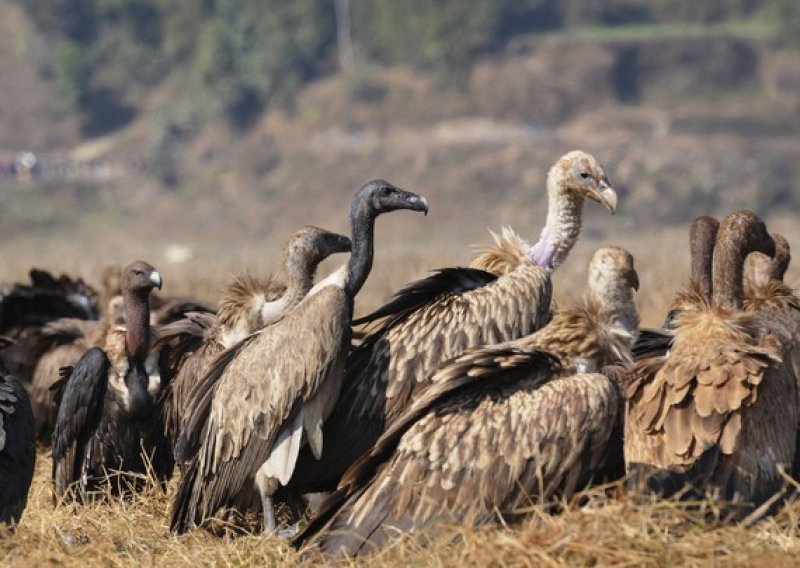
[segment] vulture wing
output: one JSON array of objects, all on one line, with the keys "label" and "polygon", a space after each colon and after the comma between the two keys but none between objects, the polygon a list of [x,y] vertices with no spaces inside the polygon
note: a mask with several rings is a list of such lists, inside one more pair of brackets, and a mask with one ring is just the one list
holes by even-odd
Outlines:
[{"label": "vulture wing", "polygon": [[[340,388],[345,353],[350,340],[350,307],[344,291],[336,286],[326,286],[306,298],[280,322],[256,334],[227,364],[213,391],[209,391],[208,416],[202,431],[202,444],[180,485],[173,506],[171,528],[182,533],[191,524],[199,525],[222,508],[233,504],[241,493],[253,491],[256,473],[261,469],[286,484],[294,470],[301,439],[306,438],[314,453],[322,452],[322,422],[332,409]],[[197,433],[199,421],[193,418],[189,428]]]},{"label": "vulture wing", "polygon": [[[357,461],[345,474],[339,489],[323,507],[323,512],[294,541],[298,547],[311,538],[326,552],[353,556],[378,548],[401,531],[407,531],[438,518],[469,519],[477,523],[489,520],[497,514],[512,515],[532,501],[546,500],[556,495],[568,497],[604,467],[612,433],[618,431],[622,400],[613,381],[602,374],[582,374],[554,380],[560,367],[547,353],[506,348],[489,348],[467,353],[442,369],[440,380],[452,382],[453,388],[434,385],[383,435],[372,451]],[[433,393],[443,387],[441,396]]]},{"label": "vulture wing", "polygon": [[354,320],[352,325],[370,324],[389,317],[390,319],[380,327],[384,329],[391,326],[418,309],[433,301],[443,294],[460,294],[486,285],[497,280],[497,275],[478,269],[461,267],[436,269],[429,277],[410,283],[398,291],[390,302],[370,314]]},{"label": "vulture wing", "polygon": [[25,507],[35,465],[35,444],[33,415],[27,393],[16,378],[3,372],[0,376],[0,523],[18,522]]},{"label": "vulture wing", "polygon": [[108,375],[111,364],[105,352],[100,347],[94,347],[86,352],[76,363],[73,369],[65,368],[62,395],[53,436],[53,478],[56,497],[60,498],[66,494],[72,484],[79,480],[85,449],[98,424],[103,412],[104,401],[108,384]]},{"label": "vulture wing", "polygon": [[[372,445],[386,427],[402,413],[416,396],[429,385],[437,367],[442,362],[460,355],[466,348],[496,344],[532,333],[547,323],[550,317],[551,280],[547,271],[530,264],[523,264],[500,279],[476,269],[454,269],[440,272],[438,278],[432,277],[423,289],[431,290],[434,282],[453,282],[452,291],[440,286],[438,293],[423,295],[428,301],[412,310],[401,311],[367,336],[348,358],[345,373],[345,381],[339,401],[325,428],[326,449],[319,463],[304,451],[291,485],[305,491],[331,490],[335,486],[341,473]],[[485,284],[468,289],[466,282]]]}]

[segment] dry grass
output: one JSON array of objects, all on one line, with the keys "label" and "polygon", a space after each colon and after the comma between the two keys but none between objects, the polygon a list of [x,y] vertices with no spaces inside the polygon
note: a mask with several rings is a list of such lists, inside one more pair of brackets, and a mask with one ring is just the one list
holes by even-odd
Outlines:
[{"label": "dry grass", "polygon": [[[557,565],[795,565],[800,549],[800,503],[789,504],[775,517],[747,528],[710,522],[701,514],[672,503],[636,503],[632,498],[594,492],[583,507],[567,505],[564,513],[553,517],[534,507],[528,520],[518,527],[472,529],[465,526],[441,527],[401,540],[366,562],[373,565],[459,566],[468,565],[552,566]],[[220,539],[198,530],[180,538],[169,534],[167,513],[175,479],[166,494],[155,488],[127,500],[83,506],[53,507],[50,490],[50,457],[41,452],[27,510],[16,533],[0,540],[0,565],[19,566],[50,564],[130,566],[151,565],[185,566],[262,564],[267,566],[321,563],[321,557],[300,558],[285,542],[258,536]],[[662,320],[669,300],[686,278],[685,228],[605,240],[584,238],[569,261],[556,275],[557,298],[566,302],[583,291],[587,258],[598,244],[621,244],[634,253],[641,280],[640,303],[645,325],[656,325]],[[468,263],[469,248],[427,245],[425,254],[386,240],[379,244],[380,253],[369,282],[358,302],[359,312],[374,308],[401,284],[437,266]],[[162,268],[170,293],[194,293],[212,299],[230,273],[248,267],[257,274],[265,273],[276,255],[262,251],[240,249],[233,255],[216,257],[212,270],[198,260]],[[79,259],[81,274],[94,280],[107,256],[107,251],[93,254],[55,244],[51,248],[17,249],[14,255],[2,255],[1,271],[13,277],[22,276],[34,257],[39,265],[65,269]],[[791,222],[777,220],[769,225],[783,231],[793,242]],[[796,285],[799,272],[794,268],[787,280]],[[334,266],[329,260],[322,274]]]}]

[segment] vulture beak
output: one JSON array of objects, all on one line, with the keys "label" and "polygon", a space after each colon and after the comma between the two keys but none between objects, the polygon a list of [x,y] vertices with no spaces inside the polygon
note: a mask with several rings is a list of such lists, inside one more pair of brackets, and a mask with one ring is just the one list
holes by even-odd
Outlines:
[{"label": "vulture beak", "polygon": [[599,191],[589,190],[587,193],[587,197],[596,201],[606,207],[613,216],[617,208],[618,200],[617,195],[613,188],[604,180],[599,183]]},{"label": "vulture beak", "polygon": [[163,282],[162,278],[158,271],[154,271],[150,273],[149,279],[152,284],[160,290],[162,288]]},{"label": "vulture beak", "polygon": [[428,204],[427,199],[423,197],[418,195],[411,192],[405,192],[404,199],[406,204],[406,208],[411,210],[422,211],[426,217],[428,213]]}]

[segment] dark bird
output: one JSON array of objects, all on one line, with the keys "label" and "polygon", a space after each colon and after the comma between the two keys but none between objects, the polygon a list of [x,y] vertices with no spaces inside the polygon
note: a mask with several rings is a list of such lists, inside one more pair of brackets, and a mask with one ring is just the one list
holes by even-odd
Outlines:
[{"label": "dark bird", "polygon": [[550,169],[547,178],[548,214],[539,241],[531,246],[508,229],[497,239],[497,245],[483,252],[469,268],[447,268],[436,271],[432,276],[405,286],[388,304],[356,322],[371,324],[371,330],[347,360],[345,380],[339,402],[325,427],[326,446],[319,462],[305,449],[289,486],[300,493],[333,490],[345,469],[373,445],[388,425],[403,413],[413,399],[428,386],[438,364],[461,354],[467,348],[499,343],[530,334],[545,325],[550,318],[551,271],[563,262],[579,236],[584,200],[588,198],[603,204],[613,214],[618,201],[603,169],[592,155],[574,150],[561,157]]},{"label": "dark bird", "polygon": [[795,458],[798,417],[798,404],[796,375],[797,347],[790,329],[766,310],[746,311],[742,269],[747,255],[755,250],[774,257],[775,244],[762,221],[750,211],[739,211],[726,218],[720,227],[713,253],[711,300],[698,295],[695,309],[679,313],[674,320],[674,337],[669,355],[654,364],[642,361],[628,374],[625,455],[631,488],[667,497],[687,488],[690,494],[708,495],[722,501],[725,518],[741,518],[769,499],[784,485],[780,470],[790,471]]},{"label": "dark bird", "polygon": [[439,519],[483,523],[499,516],[507,521],[519,516],[519,510],[537,501],[547,503],[555,497],[568,498],[590,481],[622,475],[622,398],[616,383],[616,369],[602,366],[632,361],[631,350],[639,319],[632,296],[639,280],[629,253],[615,246],[597,250],[589,267],[589,295],[584,305],[560,310],[546,327],[534,334],[504,344],[472,349],[442,366],[431,384],[387,430],[373,448],[346,471],[337,491],[322,505],[322,511],[293,542],[298,547],[310,541],[327,553],[354,557],[382,547],[391,539]]},{"label": "dark bird", "polygon": [[5,286],[0,292],[0,334],[15,340],[15,344],[7,348],[2,354],[2,358],[10,372],[16,376],[27,387],[31,380],[38,357],[42,352],[36,345],[36,332],[49,322],[62,318],[73,318],[83,320],[96,320],[100,314],[99,294],[94,288],[79,278],[73,278],[65,274],[57,277],[45,270],[33,269],[29,272],[30,283],[18,283]]},{"label": "dark bird", "polygon": [[[33,415],[28,395],[19,381],[4,368],[0,361],[0,523],[18,523],[26,505],[29,490],[33,477],[36,458]],[[0,336],[0,351],[11,344],[10,340]]]},{"label": "dark bird", "polygon": [[275,273],[266,280],[259,280],[248,275],[237,277],[225,290],[216,315],[191,312],[187,317],[159,329],[159,343],[177,342],[170,351],[170,365],[175,376],[166,388],[165,406],[167,434],[174,446],[182,430],[186,414],[191,413],[190,393],[216,356],[258,330],[279,320],[302,300],[312,288],[317,265],[332,254],[351,251],[350,238],[312,226],[306,226],[294,233],[284,247],[282,259]]},{"label": "dark bird", "polygon": [[105,487],[107,480],[113,493],[123,493],[141,486],[141,476],[147,473],[149,465],[159,480],[164,481],[172,472],[172,454],[164,437],[158,405],[161,383],[152,381],[144,367],[151,346],[149,296],[153,289],[162,285],[162,278],[153,266],[137,260],[124,268],[121,282],[126,326],[112,328],[106,335],[104,348],[92,347],[76,363],[74,368],[65,368],[59,409],[53,436],[53,477],[55,497],[59,500],[73,494],[82,498]]},{"label": "dark bird", "polygon": [[[290,480],[301,446],[307,443],[318,458],[323,448],[322,425],[339,396],[344,363],[350,344],[353,301],[368,275],[373,263],[375,218],[380,214],[402,209],[428,212],[426,199],[381,180],[375,180],[363,185],[351,202],[352,253],[348,264],[317,284],[299,304],[279,321],[254,334],[221,356],[193,394],[193,411],[179,443],[179,456],[182,461],[191,456],[173,503],[170,527],[173,531],[181,533],[224,510],[233,509],[246,510],[259,496],[263,510],[265,531],[274,532],[276,526],[272,502],[275,491]],[[214,385],[213,389],[203,390],[203,385]]]}]

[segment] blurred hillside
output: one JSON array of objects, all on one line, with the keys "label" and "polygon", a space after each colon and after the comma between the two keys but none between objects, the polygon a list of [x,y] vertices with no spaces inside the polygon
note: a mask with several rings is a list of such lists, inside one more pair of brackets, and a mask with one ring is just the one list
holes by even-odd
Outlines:
[{"label": "blurred hillside", "polygon": [[280,239],[299,224],[311,222],[343,230],[346,201],[361,181],[377,175],[428,195],[433,211],[422,236],[420,220],[393,219],[386,224],[395,241],[433,239],[440,243],[485,241],[485,228],[513,224],[532,237],[542,218],[544,177],[550,162],[574,146],[596,153],[622,196],[618,218],[590,220],[590,231],[629,230],[679,224],[700,213],[722,213],[748,206],[767,216],[800,206],[800,50],[800,4],[794,0],[495,0],[427,2],[423,0],[294,0],[0,0],[0,85],[0,230],[8,247],[31,239],[49,242],[55,235],[86,242],[103,231],[102,249],[128,242],[135,231],[156,242],[223,243]]}]

